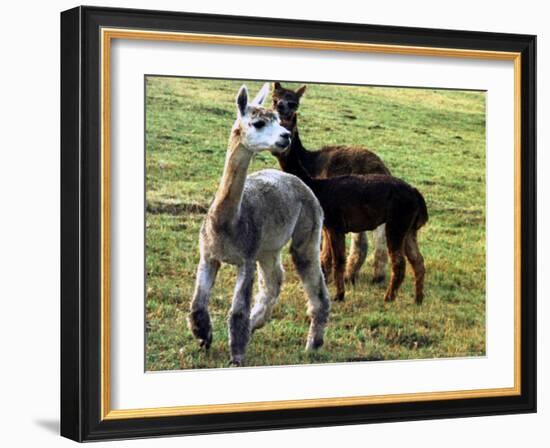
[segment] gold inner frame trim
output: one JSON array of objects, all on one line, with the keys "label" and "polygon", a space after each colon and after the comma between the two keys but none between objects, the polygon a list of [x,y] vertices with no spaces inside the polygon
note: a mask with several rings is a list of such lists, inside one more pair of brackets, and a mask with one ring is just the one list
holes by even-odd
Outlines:
[{"label": "gold inner frame trim", "polygon": [[[101,35],[101,231],[101,392],[101,420],[194,415],[220,413],[296,409],[390,403],[511,396],[521,394],[521,240],[521,53],[448,48],[424,47],[297,39],[287,39],[206,34],[149,31],[129,29],[101,28]],[[380,395],[254,402],[206,405],[196,405],[115,410],[110,408],[111,395],[110,384],[111,373],[110,362],[110,152],[110,49],[112,39],[122,39],[224,45],[252,46],[335,51],[379,53],[417,56],[450,57],[514,61],[514,282],[514,386],[506,388]]]}]

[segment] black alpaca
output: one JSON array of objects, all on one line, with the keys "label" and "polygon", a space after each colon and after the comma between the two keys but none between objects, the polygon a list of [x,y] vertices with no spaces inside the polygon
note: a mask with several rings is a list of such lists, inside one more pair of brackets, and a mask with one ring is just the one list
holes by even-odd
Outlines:
[{"label": "black alpaca", "polygon": [[[327,145],[316,151],[306,150],[302,145],[295,146],[302,165],[309,175],[315,178],[327,178],[346,175],[392,174],[379,156],[365,147],[342,145]],[[291,125],[292,118],[300,106],[301,100],[306,90],[306,84],[295,91],[284,87],[278,82],[273,84],[272,103],[272,108],[278,112],[283,124],[287,123]],[[354,284],[360,270],[366,259],[368,250],[368,241],[366,232],[352,233],[351,246],[345,272],[345,279]],[[374,253],[374,274],[372,279],[374,283],[383,282],[385,277],[385,269],[387,262],[387,253],[385,232],[384,225],[373,231]],[[326,239],[323,239],[324,255],[324,262],[327,267],[331,265],[330,250],[326,250]]]},{"label": "black alpaca", "polygon": [[423,298],[423,288],[425,271],[423,258],[419,250],[417,240],[417,231],[429,220],[425,200],[419,191],[402,180],[389,175],[374,174],[368,175],[348,175],[322,179],[309,177],[300,160],[299,153],[303,148],[300,141],[296,124],[297,118],[295,113],[287,127],[293,131],[290,147],[283,153],[275,154],[283,171],[296,175],[309,187],[317,197],[324,211],[324,230],[333,263],[333,270],[337,291],[335,300],[343,300],[345,295],[344,278],[344,270],[346,258],[345,243],[345,234],[349,232],[360,232],[372,230],[382,224],[386,223],[386,239],[392,266],[392,276],[385,295],[385,301],[393,301],[405,275],[405,255],[411,264],[415,274],[415,302],[421,305]]}]

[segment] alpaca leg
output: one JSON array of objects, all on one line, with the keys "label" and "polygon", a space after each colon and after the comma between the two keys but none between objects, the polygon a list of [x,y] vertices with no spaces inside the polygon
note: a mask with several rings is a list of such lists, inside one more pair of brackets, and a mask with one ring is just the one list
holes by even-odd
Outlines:
[{"label": "alpaca leg", "polygon": [[368,250],[368,241],[366,232],[352,234],[352,240],[350,252],[346,267],[345,276],[345,280],[355,284],[358,273],[364,262],[367,256]]},{"label": "alpaca leg", "polygon": [[423,257],[419,250],[417,240],[416,232],[412,232],[407,238],[405,242],[405,250],[406,256],[412,266],[415,276],[415,301],[418,305],[422,304],[424,295],[423,291],[424,287],[424,283],[425,269]]},{"label": "alpaca leg", "polygon": [[392,268],[391,276],[384,300],[388,302],[395,300],[397,292],[403,281],[405,274],[406,265],[404,255],[404,239],[408,232],[408,225],[405,225],[410,221],[403,219],[393,223],[386,225],[386,235],[388,250],[390,256]]},{"label": "alpaca leg", "polygon": [[276,252],[265,256],[260,259],[258,263],[259,291],[255,299],[255,304],[251,312],[251,332],[262,327],[270,317],[273,308],[279,296],[283,279],[283,271],[281,263],[280,253]]},{"label": "alpaca leg", "polygon": [[208,306],[211,290],[214,284],[216,276],[220,266],[219,262],[215,260],[206,260],[201,257],[197,271],[194,295],[190,307],[190,312],[188,316],[188,325],[193,334],[200,342],[201,347],[204,346],[207,350],[210,346],[212,341],[212,330],[208,310]]},{"label": "alpaca leg", "polygon": [[386,242],[386,228],[385,224],[382,224],[373,231],[374,249],[374,270],[373,283],[380,283],[384,281],[385,277],[385,272],[386,266],[388,259],[388,252]]},{"label": "alpaca leg", "polygon": [[343,301],[345,296],[344,271],[346,262],[345,241],[345,234],[329,231],[327,233],[330,244],[333,263],[333,273],[336,289],[336,295],[334,298],[335,301]]},{"label": "alpaca leg", "polygon": [[398,290],[402,283],[404,279],[406,266],[405,259],[403,255],[402,250],[396,250],[394,251],[390,250],[390,257],[392,265],[392,271],[389,285],[384,298],[385,301],[388,302],[394,301]]},{"label": "alpaca leg", "polygon": [[255,268],[254,263],[249,262],[239,267],[236,286],[233,298],[228,322],[229,326],[229,342],[231,353],[231,364],[237,366],[243,365],[247,345],[250,337],[250,309],[254,278]]},{"label": "alpaca leg", "polygon": [[308,300],[308,315],[310,318],[310,326],[306,346],[306,350],[315,350],[322,346],[324,341],[324,332],[328,319],[330,308],[330,302],[328,293],[322,273],[319,258],[319,251],[317,239],[313,238],[313,240],[301,245],[295,244],[291,245],[291,253],[293,261],[304,287]]},{"label": "alpaca leg", "polygon": [[323,273],[324,274],[326,283],[330,283],[332,279],[332,269],[333,263],[330,245],[329,238],[326,229],[323,228],[322,237],[321,253],[320,258],[321,256],[321,265]]}]

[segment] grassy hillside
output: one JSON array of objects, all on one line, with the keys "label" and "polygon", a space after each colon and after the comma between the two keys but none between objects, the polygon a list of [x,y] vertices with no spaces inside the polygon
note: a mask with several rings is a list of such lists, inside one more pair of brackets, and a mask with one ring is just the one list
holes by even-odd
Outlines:
[{"label": "grassy hillside", "polygon": [[[324,346],[316,355],[303,352],[308,326],[305,298],[286,248],[284,252],[285,280],[281,296],[270,323],[253,335],[247,354],[247,365],[274,365],[365,360],[410,359],[485,355],[485,94],[477,92],[323,85],[311,84],[304,97],[300,110],[300,134],[305,147],[313,149],[332,143],[366,146],[380,156],[395,175],[417,187],[426,198],[431,220],[419,233],[419,243],[426,262],[426,296],[422,307],[414,305],[412,271],[408,265],[406,279],[395,303],[385,304],[383,298],[385,286],[371,286],[372,264],[370,257],[356,286],[348,289],[345,303],[334,303]],[[203,217],[213,197],[222,172],[229,131],[235,119],[234,98],[242,82],[230,81],[148,77],[146,91],[146,330],[146,369],[151,370],[226,367],[229,359],[226,320],[235,281],[235,267],[225,265],[221,268],[210,303],[214,340],[209,353],[201,352],[187,327],[186,320],[199,255],[198,234]],[[270,153],[260,153],[253,162],[248,173],[269,167],[278,167]],[[259,88],[260,82],[246,82],[253,96]]]}]

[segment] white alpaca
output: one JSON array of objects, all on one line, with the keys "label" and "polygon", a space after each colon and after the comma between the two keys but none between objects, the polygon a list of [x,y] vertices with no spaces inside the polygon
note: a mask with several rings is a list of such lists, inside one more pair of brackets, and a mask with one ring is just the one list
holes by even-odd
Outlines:
[{"label": "white alpaca", "polygon": [[[188,319],[190,328],[203,347],[209,348],[212,340],[212,332],[208,308],[209,297],[221,262],[238,266],[237,280],[228,321],[232,365],[242,365],[251,331],[260,327],[266,322],[279,295],[283,277],[280,254],[284,245],[291,239],[291,255],[306,291],[311,322],[306,345],[307,350],[316,349],[322,345],[330,307],[327,290],[320,266],[320,241],[323,218],[322,210],[317,199],[308,187],[296,177],[276,170],[263,170],[246,177],[247,169],[254,153],[267,150],[277,153],[283,151],[290,144],[290,132],[280,125],[277,113],[261,107],[270,86],[266,83],[252,103],[248,104],[248,91],[243,85],[237,96],[237,119],[231,132],[223,175],[213,202],[203,223],[200,234],[200,260],[197,273],[195,290]],[[251,314],[251,300],[256,264],[258,265],[259,291]]]}]

